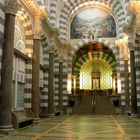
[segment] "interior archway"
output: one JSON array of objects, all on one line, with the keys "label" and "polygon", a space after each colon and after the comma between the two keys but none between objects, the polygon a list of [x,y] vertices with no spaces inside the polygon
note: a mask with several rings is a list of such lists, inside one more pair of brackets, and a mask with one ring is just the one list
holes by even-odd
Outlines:
[{"label": "interior archway", "polygon": [[[94,43],[85,45],[78,50],[77,51],[74,56],[73,58],[72,69],[72,76],[73,74],[75,78],[76,77],[75,83],[73,83],[73,89],[78,91],[76,92],[79,93],[81,89],[82,90],[96,90],[94,89],[101,90],[110,90],[110,94],[112,94],[113,90],[113,79],[112,75],[117,75],[117,64],[115,56],[113,52],[106,46],[98,42]],[[98,79],[96,76],[99,72],[100,73],[99,80],[97,88],[93,85],[94,83],[94,79]],[[95,73],[95,78],[94,77],[91,73]],[[115,84],[116,87],[114,88],[117,88],[117,85]]]}]

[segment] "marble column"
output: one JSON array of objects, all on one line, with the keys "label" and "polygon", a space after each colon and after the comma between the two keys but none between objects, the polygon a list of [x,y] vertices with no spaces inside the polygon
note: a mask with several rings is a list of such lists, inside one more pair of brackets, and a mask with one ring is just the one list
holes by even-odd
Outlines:
[{"label": "marble column", "polygon": [[131,45],[133,44],[129,44],[130,58],[131,74],[130,72],[131,76],[130,74],[131,78],[131,110],[133,114],[136,114],[137,112],[137,101],[136,86],[136,78],[135,63],[134,50],[134,46]]},{"label": "marble column", "polygon": [[62,115],[63,113],[63,58],[60,58],[59,61],[59,108]]},{"label": "marble column", "polygon": [[39,60],[40,56],[39,58],[40,48],[39,50],[40,46],[40,39],[35,38],[34,41],[33,51],[32,62],[32,111],[34,115],[34,121],[38,121],[39,120],[40,104],[40,94],[39,83],[39,79],[40,63],[40,58]]},{"label": "marble column", "polygon": [[13,62],[14,44],[14,36],[15,22],[15,18],[17,6],[17,3],[13,0],[7,0],[5,1],[6,7],[5,23],[4,40],[3,51],[2,58],[2,62],[1,77],[0,94],[0,131],[3,132],[7,132],[11,130],[12,130],[13,126],[12,125],[12,84],[13,66]]},{"label": "marble column", "polygon": [[128,64],[128,59],[125,59],[124,62],[124,69],[125,83],[125,111],[128,112],[130,107],[130,100],[129,95],[130,97],[129,92],[129,77]]},{"label": "marble column", "polygon": [[55,116],[54,107],[54,48],[51,43],[50,45],[49,43],[49,50],[50,48],[49,53],[49,73],[48,88],[48,116],[51,117]]}]

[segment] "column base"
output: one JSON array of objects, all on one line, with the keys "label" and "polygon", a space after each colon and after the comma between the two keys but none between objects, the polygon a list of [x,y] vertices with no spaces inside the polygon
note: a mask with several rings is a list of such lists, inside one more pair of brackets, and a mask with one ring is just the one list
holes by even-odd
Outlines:
[{"label": "column base", "polygon": [[55,116],[55,114],[48,114],[48,118],[54,118]]},{"label": "column base", "polygon": [[64,112],[62,111],[60,111],[60,115],[64,115]]},{"label": "column base", "polygon": [[138,118],[138,114],[134,114],[132,113],[130,117],[133,118]]},{"label": "column base", "polygon": [[14,130],[12,125],[7,125],[3,126],[0,126],[0,133],[7,133],[5,134],[9,133]]},{"label": "column base", "polygon": [[40,118],[34,118],[33,122],[35,123],[39,123],[40,122]]},{"label": "column base", "polygon": [[125,111],[125,115],[130,116],[131,116],[131,111],[127,110],[129,111]]}]

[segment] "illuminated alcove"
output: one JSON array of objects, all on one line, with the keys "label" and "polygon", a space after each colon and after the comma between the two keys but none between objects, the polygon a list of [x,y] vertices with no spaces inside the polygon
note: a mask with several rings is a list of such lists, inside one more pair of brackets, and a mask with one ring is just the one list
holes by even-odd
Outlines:
[{"label": "illuminated alcove", "polygon": [[105,61],[104,60],[100,60],[92,59],[94,60],[89,60],[85,63],[82,66],[80,70],[80,89],[92,89],[92,77],[91,73],[94,71],[98,71],[97,70],[99,71],[101,75],[100,76],[100,88],[101,90],[110,89],[112,88],[112,69],[110,65]]}]

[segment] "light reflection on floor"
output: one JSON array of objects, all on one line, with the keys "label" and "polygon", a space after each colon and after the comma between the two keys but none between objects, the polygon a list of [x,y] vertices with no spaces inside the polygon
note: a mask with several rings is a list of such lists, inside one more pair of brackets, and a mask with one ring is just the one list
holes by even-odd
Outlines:
[{"label": "light reflection on floor", "polygon": [[139,119],[135,119],[130,117],[119,115],[114,116],[108,115],[81,115],[75,116],[77,115],[71,116],[73,115],[69,116],[64,116],[56,117],[51,119],[47,119],[41,120],[39,124],[38,124],[21,129],[17,131],[12,132],[10,135],[4,135],[0,134],[0,140],[140,140],[140,123]]}]

